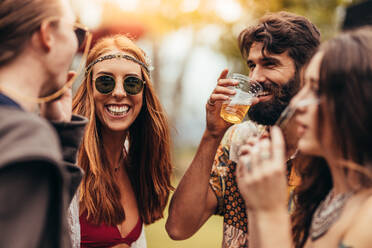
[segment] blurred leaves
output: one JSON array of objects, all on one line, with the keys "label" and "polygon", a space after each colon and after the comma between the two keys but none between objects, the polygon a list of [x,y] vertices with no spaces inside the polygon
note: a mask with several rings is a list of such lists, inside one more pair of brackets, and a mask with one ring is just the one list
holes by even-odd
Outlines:
[{"label": "blurred leaves", "polygon": [[[192,45],[179,61],[180,71],[174,81],[174,89],[171,97],[174,104],[169,112],[172,120],[176,120],[178,111],[182,102],[182,96],[185,72],[194,47],[203,46],[211,47],[217,52],[223,54],[227,61],[230,70],[247,74],[248,69],[240,53],[237,42],[238,35],[246,27],[256,23],[259,18],[267,12],[288,11],[305,16],[320,29],[322,41],[332,37],[338,30],[343,20],[345,6],[364,1],[361,0],[241,0],[124,0],[94,0],[103,3],[102,25],[119,24],[123,27],[128,24],[137,31],[138,36],[145,35],[152,43],[152,54],[154,65],[157,70],[153,75],[153,81],[160,96],[163,90],[168,90],[160,84],[162,80],[159,70],[167,59],[159,57],[159,48],[168,35],[186,28],[192,31],[188,34],[193,40]],[[135,9],[126,8],[125,2],[132,1],[137,5]],[[203,29],[213,26],[207,35],[202,35]],[[213,32],[218,36],[211,39]]]}]

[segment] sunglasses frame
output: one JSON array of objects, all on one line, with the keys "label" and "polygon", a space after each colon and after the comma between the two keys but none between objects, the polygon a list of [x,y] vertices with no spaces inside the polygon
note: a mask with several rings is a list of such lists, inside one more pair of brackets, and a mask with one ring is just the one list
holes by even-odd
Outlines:
[{"label": "sunglasses frame", "polygon": [[[73,25],[74,31],[78,41],[78,48],[79,50],[82,49],[82,48],[86,42],[89,35],[91,35],[91,34],[88,28],[84,25],[80,23],[75,22]],[[76,29],[83,30],[84,32],[84,38],[81,42],[81,44],[79,44],[79,40],[75,31]]]},{"label": "sunglasses frame", "polygon": [[[88,28],[78,23],[74,23],[76,24],[72,24],[74,28],[75,33],[75,28],[79,28],[85,31],[84,39],[82,42],[81,46],[84,47],[83,52],[82,58],[81,58],[79,66],[77,68],[75,75],[58,90],[50,95],[42,97],[32,97],[25,95],[21,94],[17,91],[4,87],[0,87],[0,91],[6,92],[8,95],[18,97],[26,101],[34,103],[41,104],[52,101],[58,98],[64,94],[67,90],[71,89],[71,88],[78,76],[83,70],[87,57],[90,47],[92,39],[92,35]],[[47,18],[43,20],[43,22],[47,21],[51,22],[56,21],[61,21],[61,17],[50,17],[52,18]]]},{"label": "sunglasses frame", "polygon": [[[52,22],[60,21],[71,24],[73,26],[73,30],[77,39],[78,43],[78,50],[81,50],[88,39],[89,36],[91,36],[91,32],[90,32],[88,27],[82,24],[77,22],[71,23],[65,20],[61,19],[61,17],[51,17],[46,19],[43,21]],[[84,38],[81,42],[81,44],[79,44],[79,39],[75,31],[79,29],[84,31]]]},{"label": "sunglasses frame", "polygon": [[[82,58],[81,58],[79,66],[77,68],[75,75],[67,82],[66,82],[64,86],[57,91],[48,96],[36,98],[36,99],[24,96],[22,97],[27,101],[39,103],[39,104],[49,102],[56,99],[62,95],[68,90],[70,89],[76,80],[83,70],[88,54],[92,40],[92,34],[87,27],[79,23],[74,22],[76,23],[72,23],[74,30],[75,35],[76,35],[75,31],[75,27],[82,29],[87,32],[85,32],[84,40],[82,41],[81,48],[84,47],[83,52]],[[59,17],[53,17],[43,20],[46,21],[52,22],[55,21],[64,21]]]},{"label": "sunglasses frame", "polygon": [[[111,94],[114,90],[116,86],[116,82],[115,78],[110,75],[102,75],[94,79],[94,85],[96,90],[101,94],[106,95]],[[129,76],[124,77],[123,83],[123,87],[126,93],[129,95],[133,96],[139,94],[144,88],[146,84],[146,81],[141,79],[141,78],[134,76],[131,75]],[[102,78],[100,77],[109,77],[113,79],[114,83],[114,87],[109,92],[105,93],[104,93],[97,89],[97,87],[96,82],[98,78]],[[139,79],[142,83],[141,89],[138,92],[138,93],[133,94],[127,91],[127,89],[125,87],[126,83],[125,80],[132,77]]]}]

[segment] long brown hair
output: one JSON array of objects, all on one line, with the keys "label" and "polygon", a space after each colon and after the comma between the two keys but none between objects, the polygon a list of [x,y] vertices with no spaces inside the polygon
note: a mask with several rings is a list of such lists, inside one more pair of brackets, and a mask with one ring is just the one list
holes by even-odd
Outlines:
[{"label": "long brown hair", "polygon": [[[167,118],[155,93],[149,75],[141,66],[142,76],[146,82],[144,90],[143,106],[137,118],[130,127],[128,136],[129,146],[128,156],[125,160],[130,162],[128,170],[129,176],[134,189],[141,217],[145,224],[149,224],[163,217],[163,211],[168,201],[169,193],[172,188],[170,181],[172,166],[170,152],[170,136]],[[120,224],[125,218],[125,213],[120,201],[120,191],[115,181],[112,171],[107,164],[100,137],[101,133],[99,120],[96,116],[91,78],[91,73],[88,73],[78,90],[73,101],[73,112],[90,118],[78,157],[78,164],[84,169],[85,173],[80,190],[80,213],[87,211],[88,217],[95,223],[105,223],[111,225]],[[119,50],[130,54],[143,63],[147,64],[144,52],[124,35],[117,35],[100,39],[88,54],[87,65],[109,51],[114,50]]]},{"label": "long brown hair", "polygon": [[[341,153],[340,161],[351,161],[369,172],[372,172],[372,117],[368,110],[372,103],[372,30],[367,28],[357,30],[344,33],[323,44],[320,49],[323,54],[319,75],[319,97],[325,100],[320,103],[318,114],[318,127],[328,125],[332,126],[332,147]],[[312,157],[310,162],[299,167],[298,170],[303,182],[295,191],[295,210],[292,217],[293,223],[293,230],[295,247],[303,247],[308,237],[312,217],[316,209],[332,188],[332,179],[327,162],[322,158]],[[357,173],[360,185],[349,185],[364,188],[371,187],[371,178],[367,175],[354,170],[342,163],[345,176],[352,171]],[[321,139],[323,128],[317,128],[319,141]],[[330,123],[325,123],[326,115]],[[346,176],[344,183],[348,183]]]},{"label": "long brown hair", "polygon": [[61,8],[59,0],[51,0],[47,1],[43,0],[4,0],[0,2],[0,57],[0,66],[8,63],[17,57],[23,51],[26,44],[33,34],[40,26],[43,20],[51,17],[61,15]]}]

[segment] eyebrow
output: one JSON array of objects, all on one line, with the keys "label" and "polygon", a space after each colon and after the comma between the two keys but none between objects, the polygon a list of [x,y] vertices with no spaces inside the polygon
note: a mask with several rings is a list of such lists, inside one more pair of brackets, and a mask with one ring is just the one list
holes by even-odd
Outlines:
[{"label": "eyebrow", "polygon": [[[268,56],[265,57],[261,59],[260,58],[260,62],[266,63],[264,62],[270,62],[277,65],[282,65],[281,61],[279,59],[272,57],[266,57]],[[252,61],[254,60],[247,60],[247,65],[256,64]]]},{"label": "eyebrow", "polygon": [[317,81],[320,81],[316,78],[312,77],[308,77],[306,78],[305,76],[304,81],[304,83],[312,86],[316,85],[315,86],[319,87],[319,82]]},{"label": "eyebrow", "polygon": [[281,61],[279,59],[272,57],[264,57],[264,58],[260,60],[263,62],[269,62],[273,63],[277,65],[282,65]]}]

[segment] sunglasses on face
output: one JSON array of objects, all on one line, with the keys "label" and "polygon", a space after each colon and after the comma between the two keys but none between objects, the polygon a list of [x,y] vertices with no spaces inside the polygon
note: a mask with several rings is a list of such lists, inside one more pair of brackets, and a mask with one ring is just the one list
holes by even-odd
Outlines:
[{"label": "sunglasses on face", "polygon": [[[123,85],[125,92],[130,95],[135,95],[141,92],[144,86],[145,82],[141,79],[137,77],[133,76],[129,76],[124,78]],[[97,77],[95,80],[95,86],[98,92],[102,94],[107,94],[111,93],[114,89],[116,84],[115,79],[111,76],[105,75],[104,75]]]},{"label": "sunglasses on face", "polygon": [[76,36],[78,43],[78,49],[81,49],[84,45],[87,38],[89,32],[87,28],[84,26],[78,23],[75,23],[73,26],[74,32]]},{"label": "sunglasses on face", "polygon": [[[90,34],[88,28],[83,25],[79,23],[73,23],[73,30],[77,39],[78,43],[78,50],[81,50],[83,47],[87,38]],[[47,18],[46,21],[54,22],[61,21],[65,21],[59,17],[50,17],[52,18]]]}]

